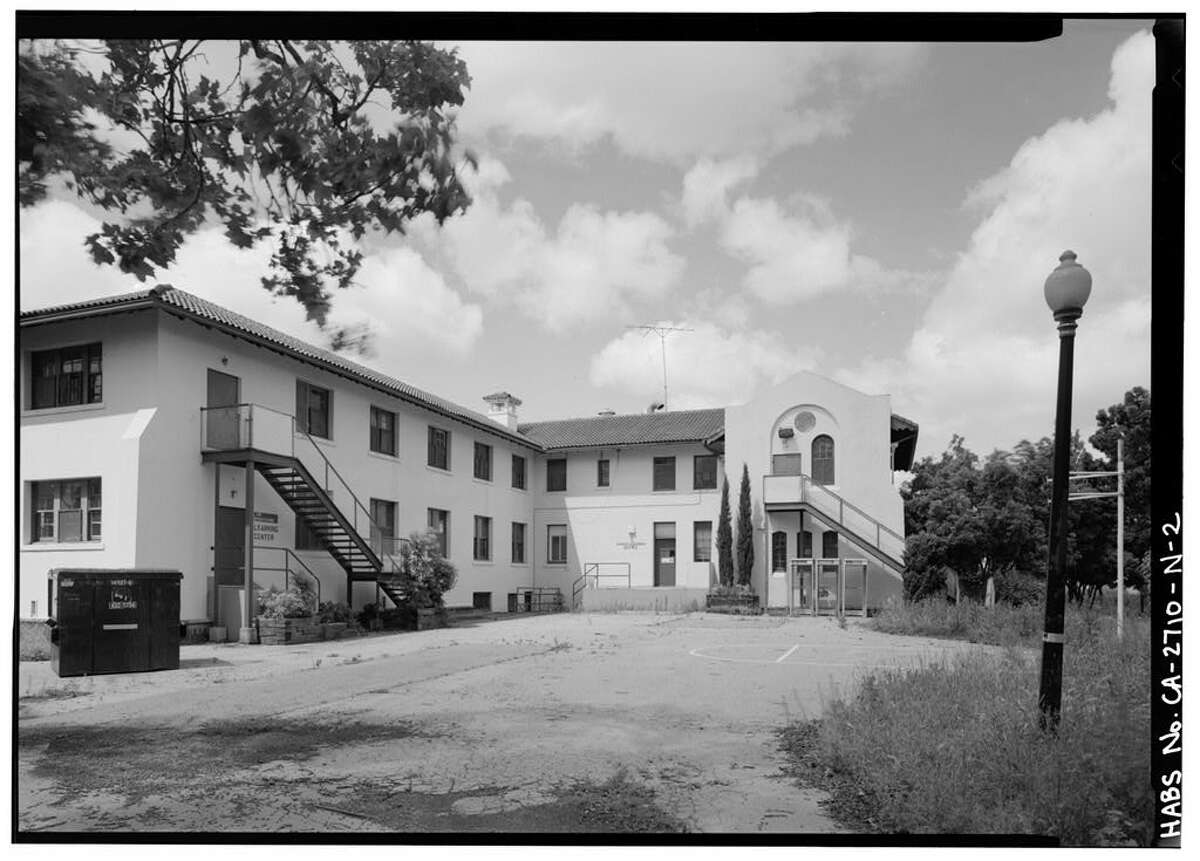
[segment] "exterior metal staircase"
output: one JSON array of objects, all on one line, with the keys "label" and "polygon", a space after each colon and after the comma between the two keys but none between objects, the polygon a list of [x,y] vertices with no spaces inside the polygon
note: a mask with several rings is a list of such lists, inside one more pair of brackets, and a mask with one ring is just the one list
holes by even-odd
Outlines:
[{"label": "exterior metal staircase", "polygon": [[809,475],[769,475],[764,477],[763,497],[767,509],[802,509],[810,514],[899,576],[906,569],[903,560],[905,544],[904,537],[858,507],[823,485],[815,483]]},{"label": "exterior metal staircase", "polygon": [[[293,417],[259,405],[245,404],[202,409],[202,460],[212,462],[253,466],[343,569],[349,583],[370,581],[398,607],[404,600],[399,551],[404,539],[384,538],[382,530],[312,437],[296,428]],[[295,452],[295,440],[303,440],[315,457],[309,459],[323,474],[323,481],[318,479]],[[334,491],[348,499],[348,514],[333,500]]]}]

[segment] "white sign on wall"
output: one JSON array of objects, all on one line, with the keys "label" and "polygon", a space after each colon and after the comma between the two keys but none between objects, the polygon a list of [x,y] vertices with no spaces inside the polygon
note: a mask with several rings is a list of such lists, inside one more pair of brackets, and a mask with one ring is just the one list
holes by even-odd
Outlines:
[{"label": "white sign on wall", "polygon": [[266,512],[254,511],[254,543],[259,544],[276,542],[279,529],[277,514]]}]

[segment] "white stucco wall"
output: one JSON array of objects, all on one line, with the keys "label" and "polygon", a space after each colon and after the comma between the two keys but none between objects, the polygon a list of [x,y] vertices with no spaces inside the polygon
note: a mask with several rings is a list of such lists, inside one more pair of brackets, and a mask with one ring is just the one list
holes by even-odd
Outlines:
[{"label": "white stucco wall", "polygon": [[[138,513],[145,508],[140,498],[139,475],[146,466],[145,438],[157,418],[154,395],[154,328],[147,314],[116,315],[100,326],[94,321],[80,321],[23,329],[20,340],[21,405],[20,428],[20,463],[18,612],[23,618],[47,615],[47,573],[57,567],[130,567],[137,564]],[[103,403],[29,411],[30,352],[88,343],[103,341]],[[32,483],[40,480],[101,478],[102,506],[102,541],[95,542],[33,543]]]},{"label": "white stucco wall", "polygon": [[[588,563],[628,563],[633,587],[653,586],[653,539],[655,522],[676,524],[676,586],[707,588],[716,571],[715,541],[722,462],[718,461],[718,490],[693,490],[693,456],[712,453],[699,444],[689,445],[652,445],[556,452],[539,458],[536,473],[536,560],[538,585],[557,585],[569,596],[574,579],[580,576]],[[548,525],[567,524],[568,558],[566,565],[548,564]],[[670,456],[676,457],[675,491],[653,491],[653,459]],[[694,562],[694,522],[712,521],[712,562]],[[567,488],[565,492],[546,492],[546,460],[567,457]],[[597,462],[601,457],[610,460],[610,487],[597,487]],[[618,545],[628,542],[631,527],[642,546],[630,549]],[[616,564],[603,567],[606,574],[625,570]]]},{"label": "white stucco wall", "polygon": [[[889,395],[867,395],[820,375],[804,371],[764,391],[745,404],[726,408],[726,450],[736,528],[737,489],[744,463],[749,469],[755,540],[755,585],[762,591],[770,572],[770,532],[781,529],[788,534],[788,558],[798,556],[799,515],[791,512],[772,513],[769,522],[763,506],[763,476],[771,474],[773,453],[801,453],[804,474],[811,475],[812,439],[827,433],[835,442],[835,483],[828,488],[899,534],[903,535],[903,504],[891,473],[890,427],[891,408]],[[899,593],[899,577],[872,561],[869,567],[869,591],[880,598]],[[819,556],[825,525],[806,514],[805,530],[813,532],[814,553]],[[802,409],[811,412],[817,421],[808,431],[795,430],[794,418]],[[844,537],[839,542],[839,557],[868,556]],[[778,430],[784,427],[794,430],[792,439],[779,439]]]}]

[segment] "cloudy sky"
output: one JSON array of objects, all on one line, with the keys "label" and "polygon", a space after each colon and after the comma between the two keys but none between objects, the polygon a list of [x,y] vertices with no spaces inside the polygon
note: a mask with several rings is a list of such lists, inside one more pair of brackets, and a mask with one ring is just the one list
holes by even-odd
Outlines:
[{"label": "cloudy sky", "polygon": [[[891,394],[893,410],[921,424],[919,456],[940,453],[955,432],[981,453],[1052,433],[1058,338],[1041,287],[1063,249],[1074,249],[1095,280],[1077,340],[1074,421],[1090,434],[1095,413],[1135,385],[1150,385],[1150,101],[1155,59],[1149,21],[1068,21],[1061,39],[1029,44],[461,43],[473,84],[459,119],[460,139],[481,155],[470,211],[441,227],[418,222],[408,236],[370,242],[359,286],[336,296],[333,324],[370,323],[373,353],[356,359],[472,408],[483,409],[482,395],[504,388],[524,399],[523,420],[642,410],[662,393],[660,341],[625,327],[645,323],[690,328],[667,341],[671,409],[727,405],[806,368],[869,392]],[[149,287],[89,261],[81,241],[99,222],[68,197],[20,213],[22,309]],[[157,281],[168,282],[318,344],[324,338],[295,303],[272,299],[257,283],[269,251],[234,251],[215,230],[196,235]]]}]

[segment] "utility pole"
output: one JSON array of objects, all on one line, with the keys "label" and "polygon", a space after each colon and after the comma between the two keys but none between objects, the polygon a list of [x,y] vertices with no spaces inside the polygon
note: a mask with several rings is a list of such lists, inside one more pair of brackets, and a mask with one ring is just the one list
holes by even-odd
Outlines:
[{"label": "utility pole", "polygon": [[1117,469],[1113,471],[1084,471],[1072,472],[1069,476],[1069,480],[1073,480],[1109,477],[1117,477],[1117,488],[1115,492],[1085,491],[1071,491],[1068,496],[1069,501],[1116,497],[1117,501],[1117,632],[1118,640],[1123,639],[1124,619],[1124,576],[1123,572],[1124,526],[1124,478],[1123,433],[1117,439]]},{"label": "utility pole", "polygon": [[643,331],[643,336],[653,333],[659,335],[662,352],[663,382],[664,395],[663,404],[664,410],[668,409],[668,399],[667,368],[665,342],[667,335],[674,332],[691,332],[695,330],[688,328],[643,324],[639,325],[627,325],[626,329],[634,329]]}]

